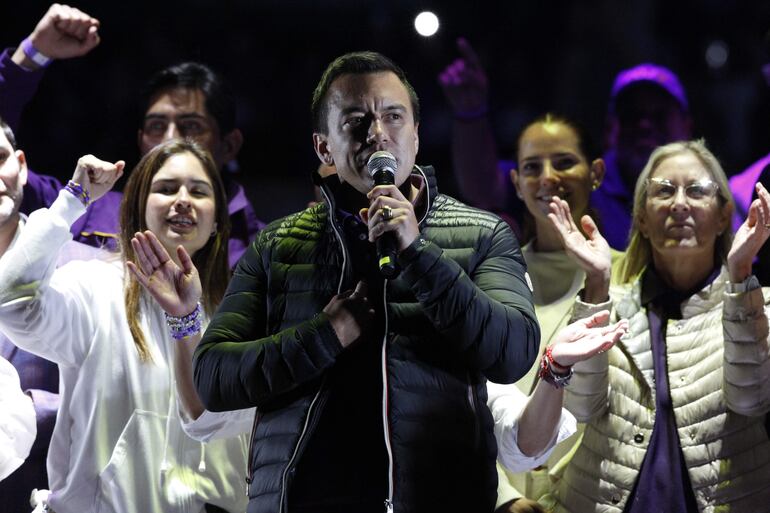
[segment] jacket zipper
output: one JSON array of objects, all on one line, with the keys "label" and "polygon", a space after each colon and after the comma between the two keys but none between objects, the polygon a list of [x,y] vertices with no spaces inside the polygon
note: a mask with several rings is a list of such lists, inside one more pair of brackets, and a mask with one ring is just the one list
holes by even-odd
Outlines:
[{"label": "jacket zipper", "polygon": [[313,413],[314,408],[321,394],[324,385],[325,379],[323,380],[308,409],[302,431],[295,446],[294,450],[290,459],[283,471],[282,475],[281,494],[279,508],[279,512],[283,513],[286,500],[287,476],[295,461],[304,438],[308,430],[309,423]]},{"label": "jacket zipper", "polygon": [[389,423],[388,386],[387,363],[387,340],[389,329],[389,321],[387,307],[387,291],[388,279],[384,280],[383,295],[383,310],[385,318],[384,329],[384,333],[382,343],[382,357],[381,361],[382,367],[383,391],[382,396],[382,413],[383,429],[385,445],[388,458],[388,496],[384,502],[386,513],[393,513],[394,509],[393,505],[394,485],[394,472],[393,457]]},{"label": "jacket zipper", "polygon": [[[295,446],[293,453],[282,474],[281,494],[279,506],[279,512],[283,513],[286,502],[287,475],[296,459],[299,449],[308,430],[309,423],[325,382],[324,378],[309,407],[305,420],[302,431]],[[337,291],[338,294],[342,292],[347,264],[347,251],[343,239],[336,226],[334,216],[334,205],[330,197],[324,187],[319,187],[326,200],[329,211],[330,224],[339,243],[342,251],[343,260],[341,273]]]},{"label": "jacket zipper", "polygon": [[247,486],[246,493],[248,497],[250,490],[250,486],[253,481],[253,470],[251,462],[253,458],[254,444],[254,440],[258,423],[261,416],[261,413],[256,409],[250,438],[248,451],[247,468],[247,475],[246,480]]},{"label": "jacket zipper", "polygon": [[[387,305],[387,291],[388,279],[384,280],[383,295],[383,310],[385,318],[384,329],[384,333],[382,343],[382,375],[383,381],[382,414],[384,438],[388,460],[388,497],[385,499],[384,504],[386,513],[394,513],[393,496],[394,498],[394,468],[392,446],[389,423],[389,418],[387,360],[387,341],[389,330],[389,319]],[[427,178],[419,166],[415,166],[423,177],[427,196],[426,201],[427,207],[423,216],[418,222],[419,226],[426,218],[430,209],[430,193]]]},{"label": "jacket zipper", "polygon": [[336,225],[336,221],[334,213],[334,204],[331,200],[331,198],[324,187],[319,187],[326,200],[329,211],[328,215],[330,224],[335,235],[340,245],[343,258],[342,268],[337,290],[337,295],[342,292],[347,265],[347,250],[343,238]]}]

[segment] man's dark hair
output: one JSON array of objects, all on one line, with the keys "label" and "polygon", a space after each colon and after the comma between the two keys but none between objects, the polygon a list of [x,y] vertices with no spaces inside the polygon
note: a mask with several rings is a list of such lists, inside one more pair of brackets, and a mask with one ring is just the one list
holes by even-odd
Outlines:
[{"label": "man's dark hair", "polygon": [[13,132],[10,126],[6,123],[4,119],[0,116],[0,128],[4,132],[5,136],[9,142],[11,147],[14,151],[17,150],[17,145],[15,137]]},{"label": "man's dark hair", "polygon": [[414,89],[409,82],[403,70],[391,60],[380,53],[368,51],[348,53],[337,58],[328,65],[313,93],[311,108],[314,132],[327,134],[328,128],[328,110],[327,95],[332,82],[344,74],[363,74],[379,72],[392,72],[397,76],[408,92],[410,99],[415,123],[419,122],[419,99]]},{"label": "man's dark hair", "polygon": [[164,90],[172,88],[200,89],[205,96],[205,106],[208,112],[217,122],[221,137],[235,129],[236,105],[234,93],[227,83],[216,73],[206,65],[196,62],[183,62],[163,69],[152,75],[145,85],[142,95],[143,116],[155,95]]}]

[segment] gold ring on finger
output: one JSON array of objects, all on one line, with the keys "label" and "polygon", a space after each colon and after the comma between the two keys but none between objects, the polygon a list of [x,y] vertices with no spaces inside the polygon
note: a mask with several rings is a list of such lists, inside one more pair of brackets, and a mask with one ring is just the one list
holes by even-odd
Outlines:
[{"label": "gold ring on finger", "polygon": [[388,221],[390,221],[393,217],[392,208],[388,206],[384,206],[381,210],[382,210],[382,216],[383,220]]}]

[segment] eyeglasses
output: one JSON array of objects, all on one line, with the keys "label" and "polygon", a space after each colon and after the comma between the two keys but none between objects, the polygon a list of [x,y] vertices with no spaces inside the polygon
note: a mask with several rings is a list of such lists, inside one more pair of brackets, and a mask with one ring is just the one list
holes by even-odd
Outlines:
[{"label": "eyeglasses", "polygon": [[667,203],[673,200],[676,196],[680,188],[683,188],[686,200],[690,205],[701,204],[707,203],[716,196],[720,186],[715,182],[709,179],[704,179],[684,185],[676,185],[667,179],[655,178],[650,178],[647,182],[647,194],[648,198],[657,203]]}]

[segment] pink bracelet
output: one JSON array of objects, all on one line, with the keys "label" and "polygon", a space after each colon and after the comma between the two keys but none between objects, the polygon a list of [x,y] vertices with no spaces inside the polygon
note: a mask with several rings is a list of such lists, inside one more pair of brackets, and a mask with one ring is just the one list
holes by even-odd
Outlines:
[{"label": "pink bracelet", "polygon": [[[554,362],[555,364],[552,354],[552,346],[548,346],[542,358],[538,377],[558,389],[566,387],[569,383],[573,374],[573,370],[571,366],[566,368],[568,369],[566,373],[556,373],[553,368]],[[564,367],[558,364],[560,367]]]}]

